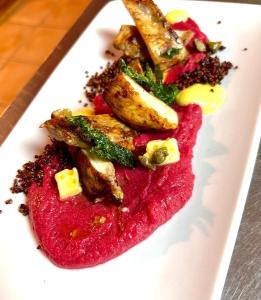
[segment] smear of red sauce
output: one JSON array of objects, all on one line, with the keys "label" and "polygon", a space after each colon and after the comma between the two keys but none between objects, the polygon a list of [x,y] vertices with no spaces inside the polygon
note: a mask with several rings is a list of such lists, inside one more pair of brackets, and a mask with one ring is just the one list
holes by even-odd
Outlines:
[{"label": "smear of red sauce", "polygon": [[[116,166],[117,179],[124,192],[123,206],[128,207],[129,212],[122,212],[112,204],[98,203],[94,204],[82,195],[74,197],[66,201],[60,201],[54,178],[58,166],[56,157],[45,166],[43,184],[40,188],[37,184],[33,184],[29,190],[27,201],[29,208],[32,225],[42,249],[46,254],[56,265],[66,268],[78,268],[94,266],[105,262],[119,255],[145,239],[161,225],[170,219],[191,197],[194,181],[191,163],[193,155],[193,147],[195,143],[197,134],[202,122],[201,108],[195,104],[185,107],[174,106],[179,116],[179,127],[175,130],[163,134],[169,137],[175,137],[178,141],[181,158],[179,162],[160,167],[154,172],[141,167],[130,169]],[[154,133],[140,135],[135,142],[137,148],[144,147],[148,140],[159,138],[162,134]],[[96,223],[97,217],[106,217],[104,224]]]},{"label": "smear of red sauce", "polygon": [[179,30],[184,31],[188,30],[192,31],[194,35],[193,36],[191,40],[186,46],[187,50],[191,53],[187,61],[176,65],[169,70],[166,76],[165,81],[166,84],[170,84],[175,83],[178,77],[182,74],[186,72],[191,72],[195,70],[198,66],[198,64],[202,59],[206,57],[206,53],[199,52],[195,50],[194,44],[194,40],[197,39],[201,40],[203,43],[207,43],[209,40],[207,36],[202,32],[196,22],[189,18],[186,22],[180,22],[174,23],[171,25],[174,30]]},{"label": "smear of red sauce", "polygon": [[182,74],[186,72],[191,72],[195,70],[198,66],[198,64],[202,59],[206,57],[206,54],[204,53],[192,53],[189,58],[185,63],[179,64],[176,65],[169,70],[166,76],[165,81],[166,84],[171,84],[176,82],[178,77]]},{"label": "smear of red sauce", "polygon": [[195,52],[193,50],[193,41],[194,39],[198,39],[205,43],[207,43],[209,40],[206,34],[202,32],[200,28],[196,22],[190,18],[187,18],[189,19],[185,22],[180,22],[174,23],[171,25],[174,30],[179,30],[183,31],[188,30],[192,31],[194,34],[193,38],[187,46],[187,47],[191,52]]},{"label": "smear of red sauce", "polygon": [[108,114],[112,115],[113,114],[111,109],[107,103],[106,103],[101,95],[97,95],[93,98],[93,102],[94,110],[95,114]]}]

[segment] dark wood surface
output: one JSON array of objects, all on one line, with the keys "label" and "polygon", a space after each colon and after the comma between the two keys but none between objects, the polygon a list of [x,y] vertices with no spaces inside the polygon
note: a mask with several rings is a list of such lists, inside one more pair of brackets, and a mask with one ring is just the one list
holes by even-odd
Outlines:
[{"label": "dark wood surface", "polygon": [[[236,243],[225,284],[222,296],[222,300],[261,300],[261,148],[258,155],[250,189],[248,196],[244,213]],[[89,5],[75,24],[59,44],[45,63],[41,67],[33,78],[25,87],[14,102],[0,119],[0,146],[11,130],[45,81],[79,36],[96,14],[108,1],[104,0],[97,1],[93,0]],[[236,2],[261,4],[261,0],[241,0]],[[201,299],[191,299],[194,300],[203,300]],[[225,2],[233,2],[231,1],[222,1]]]}]

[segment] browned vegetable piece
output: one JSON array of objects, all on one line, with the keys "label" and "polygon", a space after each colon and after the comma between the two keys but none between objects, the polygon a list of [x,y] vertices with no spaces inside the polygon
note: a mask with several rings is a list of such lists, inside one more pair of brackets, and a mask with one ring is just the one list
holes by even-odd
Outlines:
[{"label": "browned vegetable piece", "polygon": [[113,164],[106,160],[99,158],[94,154],[87,149],[80,149],[75,147],[71,147],[70,152],[76,164],[80,174],[81,181],[83,184],[85,190],[90,196],[95,197],[101,197],[105,195],[109,192],[113,197],[116,201],[121,202],[123,198],[123,193],[121,187],[118,185]]},{"label": "browned vegetable piece", "polygon": [[119,32],[114,39],[113,44],[115,48],[122,51],[124,55],[133,59],[137,58],[143,61],[149,58],[149,54],[145,44],[139,32],[136,27],[137,26],[129,25],[122,25]]},{"label": "browned vegetable piece", "polygon": [[[137,134],[133,129],[131,129],[124,124],[107,114],[103,114],[101,115],[96,115],[84,116],[90,123],[92,127],[98,129],[108,137],[108,139],[117,144],[130,150],[134,150],[133,139]],[[63,141],[69,145],[79,147],[84,149],[90,147],[87,143],[82,141],[69,127],[63,118],[63,114],[65,110],[60,110],[53,112],[51,119],[43,123],[41,127],[44,127],[48,130],[51,137],[59,141]]]},{"label": "browned vegetable piece", "polygon": [[143,74],[144,73],[141,63],[139,59],[134,59],[132,60],[127,64],[133,69],[133,70],[140,74]]},{"label": "browned vegetable piece", "polygon": [[178,62],[182,61],[186,58],[188,54],[182,42],[176,33],[171,27],[158,7],[150,0],[123,0],[126,7],[134,20],[138,30],[142,37],[146,45],[152,59],[155,65],[160,65],[161,69],[164,70],[169,68]]},{"label": "browned vegetable piece", "polygon": [[133,128],[149,130],[149,129],[166,130],[176,128],[178,123],[178,117],[176,112],[166,104],[146,91],[138,84],[127,75],[124,73],[119,73],[114,79],[105,91],[104,96],[105,100],[110,106],[112,110],[120,119]]}]

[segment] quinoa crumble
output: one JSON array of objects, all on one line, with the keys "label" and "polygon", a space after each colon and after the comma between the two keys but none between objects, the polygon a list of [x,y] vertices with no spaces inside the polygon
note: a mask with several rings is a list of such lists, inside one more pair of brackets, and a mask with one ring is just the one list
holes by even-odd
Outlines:
[{"label": "quinoa crumble", "polygon": [[102,94],[103,93],[105,88],[108,84],[119,72],[119,63],[120,62],[116,61],[115,62],[111,64],[109,62],[103,72],[99,74],[97,71],[93,76],[91,76],[87,83],[85,87],[85,95],[89,101],[92,101],[94,97],[98,94]]},{"label": "quinoa crumble", "polygon": [[224,77],[228,74],[228,72],[233,66],[231,62],[223,61],[225,62],[220,62],[219,57],[214,57],[208,56],[201,60],[197,69],[191,72],[186,72],[180,75],[177,80],[176,84],[181,90],[190,86],[196,83],[204,83],[202,84],[208,83],[213,86],[220,83]]},{"label": "quinoa crumble", "polygon": [[13,200],[11,199],[9,199],[5,201],[5,204],[9,205],[7,204],[12,204],[13,202]]},{"label": "quinoa crumble", "polygon": [[19,206],[18,210],[22,215],[27,216],[29,214],[29,210],[28,206],[24,204],[20,204],[20,206]]},{"label": "quinoa crumble", "polygon": [[35,155],[35,162],[30,161],[24,164],[17,172],[16,178],[14,180],[13,185],[10,189],[12,193],[20,193],[22,192],[26,194],[28,193],[28,190],[33,183],[35,183],[40,186],[41,186],[44,174],[42,168],[42,167],[48,163],[56,153],[60,153],[59,157],[61,160],[59,165],[62,170],[69,162],[69,155],[66,155],[67,153],[65,146],[61,143],[57,142],[53,142],[53,144],[50,144],[45,147],[44,152],[40,155]]}]

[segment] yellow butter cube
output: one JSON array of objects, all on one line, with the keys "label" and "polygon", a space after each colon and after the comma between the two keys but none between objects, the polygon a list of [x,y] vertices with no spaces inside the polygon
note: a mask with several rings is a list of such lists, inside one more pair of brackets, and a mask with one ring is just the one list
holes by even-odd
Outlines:
[{"label": "yellow butter cube", "polygon": [[146,153],[143,155],[147,157],[150,161],[155,151],[166,146],[168,154],[163,162],[158,165],[164,165],[172,163],[174,163],[180,160],[180,152],[179,152],[177,140],[174,138],[168,138],[170,139],[162,140],[155,140],[148,142],[148,143],[146,147]]},{"label": "yellow butter cube", "polygon": [[76,168],[72,168],[74,169],[65,169],[55,174],[55,178],[57,185],[59,193],[60,199],[65,199],[69,197],[74,196],[82,192],[82,189],[79,181],[79,177],[78,172]]}]

